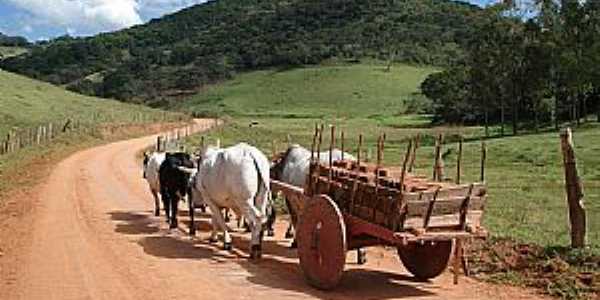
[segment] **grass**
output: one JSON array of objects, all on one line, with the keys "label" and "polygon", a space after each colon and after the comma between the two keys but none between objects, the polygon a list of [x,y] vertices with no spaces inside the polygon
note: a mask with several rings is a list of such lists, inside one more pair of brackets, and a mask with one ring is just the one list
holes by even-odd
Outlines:
[{"label": "grass", "polygon": [[431,68],[396,65],[387,73],[384,65],[371,63],[340,66],[310,67],[287,70],[268,70],[241,74],[234,79],[223,84],[214,86],[202,93],[178,104],[175,108],[187,111],[200,112],[205,114],[238,116],[294,118],[317,118],[334,116],[344,119],[384,115],[391,116],[404,114],[409,104],[422,98],[418,92],[418,85],[436,69]]},{"label": "grass", "polygon": [[0,137],[4,138],[9,131],[32,127],[49,122],[63,122],[69,118],[91,125],[101,123],[127,122],[159,119],[163,117],[163,112],[142,106],[127,104],[112,100],[84,96],[69,92],[59,87],[0,70],[0,129]]},{"label": "grass", "polygon": [[7,58],[14,56],[17,56],[26,53],[28,50],[24,48],[16,47],[12,47],[0,46],[0,59]]},{"label": "grass", "polygon": [[[48,157],[62,157],[61,153],[67,153],[86,145],[96,144],[109,139],[128,136],[110,125],[137,125],[135,131],[141,134],[147,132],[141,128],[152,127],[145,124],[160,121],[175,121],[185,118],[181,114],[169,113],[137,105],[127,104],[112,100],[89,97],[69,92],[59,87],[37,81],[0,70],[0,142],[3,142],[8,132],[15,132],[51,122],[62,124],[68,117],[78,124],[79,128],[60,135],[49,144],[45,143],[38,146],[27,147],[0,157],[0,192],[7,190],[17,182],[30,181],[35,181],[40,178],[17,178],[17,180],[4,180],[15,170],[37,159]],[[103,132],[102,127],[112,128],[109,134]],[[134,132],[133,128],[129,131]]]}]

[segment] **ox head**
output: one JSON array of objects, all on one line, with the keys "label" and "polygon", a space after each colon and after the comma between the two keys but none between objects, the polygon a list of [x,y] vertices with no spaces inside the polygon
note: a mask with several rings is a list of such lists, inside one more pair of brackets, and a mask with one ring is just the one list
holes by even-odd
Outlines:
[{"label": "ox head", "polygon": [[190,169],[196,168],[196,164],[192,158],[193,157],[189,154],[184,152],[178,152],[174,153],[167,153],[165,159],[171,163],[172,164],[179,167],[192,168]]},{"label": "ox head", "polygon": [[284,152],[278,153],[274,156],[271,162],[270,174],[271,178],[278,180],[280,180],[282,176],[283,171],[287,162],[287,159],[293,149],[297,147],[301,147],[298,145],[292,145]]}]

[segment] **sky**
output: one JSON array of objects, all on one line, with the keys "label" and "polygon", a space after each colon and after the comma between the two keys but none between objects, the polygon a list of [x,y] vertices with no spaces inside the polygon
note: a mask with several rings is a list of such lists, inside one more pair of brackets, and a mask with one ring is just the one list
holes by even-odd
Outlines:
[{"label": "sky", "polygon": [[[23,36],[32,41],[45,40],[68,34],[72,36],[88,36],[103,32],[113,31],[144,23],[150,20],[202,2],[207,0],[0,0],[0,33]],[[483,6],[499,0],[465,0]]]}]

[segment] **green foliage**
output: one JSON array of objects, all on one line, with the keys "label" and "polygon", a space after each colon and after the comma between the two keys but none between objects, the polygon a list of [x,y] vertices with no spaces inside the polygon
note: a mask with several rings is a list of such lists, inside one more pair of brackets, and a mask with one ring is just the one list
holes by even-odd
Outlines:
[{"label": "green foliage", "polygon": [[[276,0],[247,1],[243,0],[219,0],[204,3],[133,28],[88,38],[71,38],[66,36],[37,47],[27,56],[5,60],[0,64],[1,68],[59,84],[69,84],[71,89],[85,93],[125,100],[151,102],[155,105],[164,105],[171,99],[194,92],[205,85],[228,79],[236,72],[275,67],[285,67],[315,64],[331,58],[354,61],[366,58],[422,64],[445,65],[461,59],[463,55],[462,49],[471,34],[472,17],[480,8],[468,4],[446,0],[409,0],[405,1],[371,0],[341,0],[329,1],[295,0],[290,1]],[[105,71],[106,81],[81,83],[85,76]]]},{"label": "green foliage", "polygon": [[19,36],[10,36],[0,33],[0,46],[9,47],[16,47],[25,48],[31,46],[31,45],[27,40],[26,38]]},{"label": "green foliage", "polygon": [[[422,86],[424,93],[438,106],[444,108],[435,111],[436,119],[455,123],[504,124],[510,117],[514,135],[518,133],[519,127],[524,126],[536,129],[553,121],[556,129],[563,120],[579,123],[581,119],[585,119],[595,108],[600,118],[600,74],[595,66],[600,62],[600,6],[597,1],[564,1],[560,6],[553,0],[535,1],[536,18],[525,18],[526,13],[517,7],[506,4],[499,4],[478,13],[475,24],[474,33],[466,49],[466,59],[455,64],[445,73],[432,75]],[[452,111],[451,107],[459,108]]]}]

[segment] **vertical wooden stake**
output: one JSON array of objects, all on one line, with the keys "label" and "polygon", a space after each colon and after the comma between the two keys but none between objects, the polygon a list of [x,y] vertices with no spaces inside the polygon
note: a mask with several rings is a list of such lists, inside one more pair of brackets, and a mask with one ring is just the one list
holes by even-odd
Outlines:
[{"label": "vertical wooden stake", "polygon": [[480,182],[485,182],[485,168],[487,156],[487,149],[486,145],[485,140],[482,139],[481,142],[481,155],[480,174]]},{"label": "vertical wooden stake", "polygon": [[437,139],[435,143],[434,159],[433,174],[433,180],[436,181],[441,181],[442,174],[441,173],[441,167],[440,163],[441,159],[442,136],[442,134],[439,134]]},{"label": "vertical wooden stake", "polygon": [[324,125],[322,123],[319,130],[317,148],[317,160],[315,166],[315,171],[316,175],[315,178],[314,189],[310,192],[313,192],[313,194],[318,194],[319,192],[319,187],[318,185],[319,179],[321,175],[321,148],[323,136],[324,129]]},{"label": "vertical wooden stake", "polygon": [[412,144],[412,140],[410,140],[403,161],[401,173],[399,180],[399,190],[398,197],[395,201],[394,210],[391,216],[398,216],[398,218],[387,218],[393,221],[392,227],[393,225],[394,230],[401,231],[403,227],[404,220],[406,215],[404,210],[406,206],[403,202],[403,195],[406,190],[405,179],[407,169],[407,165],[411,156],[413,146]]},{"label": "vertical wooden stake", "polygon": [[571,246],[574,248],[582,248],[585,246],[586,234],[586,215],[583,196],[584,197],[582,184],[578,174],[572,138],[572,133],[570,128],[567,128],[561,132],[561,147],[563,155],[563,159],[565,172],[566,190],[569,209],[569,216],[571,228]]},{"label": "vertical wooden stake", "polygon": [[361,156],[362,151],[363,135],[361,134],[359,134],[359,138],[357,152],[357,163],[356,168],[359,169],[360,169],[360,166],[361,160],[362,154]]},{"label": "vertical wooden stake", "polygon": [[459,139],[458,145],[457,162],[457,169],[456,180],[456,184],[460,184],[461,182],[461,165],[462,161],[463,141],[463,136],[461,135]]},{"label": "vertical wooden stake", "polygon": [[330,148],[329,149],[329,162],[328,183],[328,193],[331,193],[331,189],[333,177],[333,153],[335,146],[335,126],[331,124]]},{"label": "vertical wooden stake", "polygon": [[308,195],[312,195],[312,192],[313,186],[312,186],[315,167],[315,149],[317,141],[317,137],[319,133],[319,129],[317,124],[315,124],[315,128],[312,141],[311,148],[311,156],[309,166],[309,173],[306,179],[305,184],[305,194]]},{"label": "vertical wooden stake", "polygon": [[346,158],[344,156],[345,154],[345,140],[344,131],[341,131],[340,143],[341,149],[341,159],[342,161]]},{"label": "vertical wooden stake", "polygon": [[383,136],[379,136],[378,140],[377,141],[376,164],[375,171],[375,202],[373,205],[372,217],[372,222],[376,223],[376,216],[377,208],[379,204],[379,183],[381,160],[382,151],[383,143]]},{"label": "vertical wooden stake", "polygon": [[417,134],[416,138],[415,136],[414,144],[412,152],[412,157],[411,155],[409,166],[407,170],[407,172],[411,173],[414,169],[414,165],[416,160],[417,150],[419,148],[420,140],[420,134]]}]

